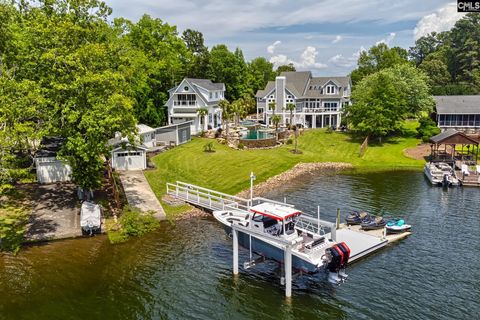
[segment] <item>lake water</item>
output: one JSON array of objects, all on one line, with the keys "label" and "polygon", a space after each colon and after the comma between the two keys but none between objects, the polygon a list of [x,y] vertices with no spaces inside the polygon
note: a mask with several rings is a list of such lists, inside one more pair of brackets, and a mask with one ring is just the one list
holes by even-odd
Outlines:
[{"label": "lake water", "polygon": [[[0,256],[0,319],[275,319],[480,319],[480,189],[461,188],[445,190],[429,186],[420,172],[394,172],[390,173],[347,174],[318,177],[287,186],[271,195],[280,201],[286,194],[287,200],[305,211],[316,212],[316,205],[321,204],[321,217],[333,219],[338,206],[344,216],[352,209],[377,211],[382,208],[404,217],[415,228],[412,236],[349,267],[349,282],[335,288],[314,276],[298,278],[294,283],[292,301],[285,301],[283,288],[279,283],[277,264],[269,262],[247,271],[241,269],[238,279],[232,277],[231,240],[224,236],[223,228],[211,218],[198,218],[171,224],[165,223],[159,231],[121,245],[111,246],[105,237],[55,242],[22,250],[16,257],[8,255]],[[246,259],[249,253],[243,250],[241,260]]]}]

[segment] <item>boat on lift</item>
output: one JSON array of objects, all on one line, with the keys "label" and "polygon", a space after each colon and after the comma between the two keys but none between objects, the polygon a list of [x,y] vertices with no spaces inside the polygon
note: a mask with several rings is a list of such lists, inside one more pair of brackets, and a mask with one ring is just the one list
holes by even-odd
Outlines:
[{"label": "boat on lift", "polygon": [[424,168],[424,172],[427,178],[428,178],[432,185],[444,186],[445,187],[452,186],[456,186],[460,185],[460,182],[456,176],[455,172],[450,165],[444,162],[439,162],[437,163],[431,162],[425,164]]},{"label": "boat on lift", "polygon": [[304,215],[294,207],[272,202],[264,202],[250,208],[249,211],[241,210],[222,210],[213,212],[214,217],[223,224],[227,234],[232,235],[232,225],[237,225],[239,245],[263,257],[283,263],[285,243],[292,243],[292,267],[306,273],[316,273],[323,270],[329,270],[329,282],[338,283],[346,279],[345,268],[347,266],[350,250],[345,243],[337,243],[329,238],[329,234],[325,234],[322,228],[318,228],[314,231],[307,226],[315,225],[315,220],[320,225],[316,219]]}]

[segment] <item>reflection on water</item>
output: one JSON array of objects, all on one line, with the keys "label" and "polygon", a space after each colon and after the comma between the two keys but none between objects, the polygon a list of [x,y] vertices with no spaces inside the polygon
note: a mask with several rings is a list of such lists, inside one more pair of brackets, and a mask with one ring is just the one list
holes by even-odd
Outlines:
[{"label": "reflection on water", "polygon": [[[57,242],[27,248],[14,257],[7,254],[0,258],[0,319],[185,319],[189,318],[204,319],[317,319],[331,318],[376,319],[381,318],[404,319],[444,319],[477,318],[480,313],[480,196],[480,189],[453,189],[431,188],[420,173],[394,172],[393,173],[323,176],[292,184],[274,195],[279,200],[283,200],[283,196],[303,210],[314,213],[320,204],[322,218],[334,219],[336,208],[340,208],[344,217],[350,209],[360,209],[377,212],[383,209],[404,217],[414,226],[414,235],[350,267],[348,283],[335,288],[322,281],[319,276],[301,277],[294,282],[293,298],[290,303],[284,299],[283,289],[279,282],[277,265],[271,261],[248,271],[242,270],[238,279],[231,276],[231,240],[225,237],[222,229],[212,218],[194,219],[172,225],[167,223],[157,232],[121,245],[111,246],[105,237]],[[242,260],[248,258],[248,252],[241,250]]]}]

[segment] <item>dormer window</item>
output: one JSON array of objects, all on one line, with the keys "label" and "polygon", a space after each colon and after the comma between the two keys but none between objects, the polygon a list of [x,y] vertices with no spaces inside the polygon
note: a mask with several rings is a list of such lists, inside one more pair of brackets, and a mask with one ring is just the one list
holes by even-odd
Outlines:
[{"label": "dormer window", "polygon": [[334,85],[330,85],[326,86],[326,94],[335,94],[336,89]]},{"label": "dormer window", "polygon": [[212,99],[213,97],[213,95],[211,91],[209,94],[209,99]]}]

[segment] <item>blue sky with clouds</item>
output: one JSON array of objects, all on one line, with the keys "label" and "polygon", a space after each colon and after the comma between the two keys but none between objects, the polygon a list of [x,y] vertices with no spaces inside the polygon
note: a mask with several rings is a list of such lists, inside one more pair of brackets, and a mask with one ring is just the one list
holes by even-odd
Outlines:
[{"label": "blue sky with clouds", "polygon": [[106,0],[113,9],[113,16],[121,16],[135,21],[145,13],[177,26],[180,33],[188,27],[202,32],[209,47],[222,43],[228,45],[231,50],[241,47],[247,60],[262,55],[276,65],[293,63],[298,70],[310,70],[317,75],[345,75],[354,68],[360,51],[366,49],[379,42],[384,42],[391,46],[400,46],[406,48],[413,45],[415,39],[430,32],[448,30],[463,15],[456,12],[456,2],[437,0],[398,0],[394,1],[374,0],[245,0],[239,1],[225,0]]}]

